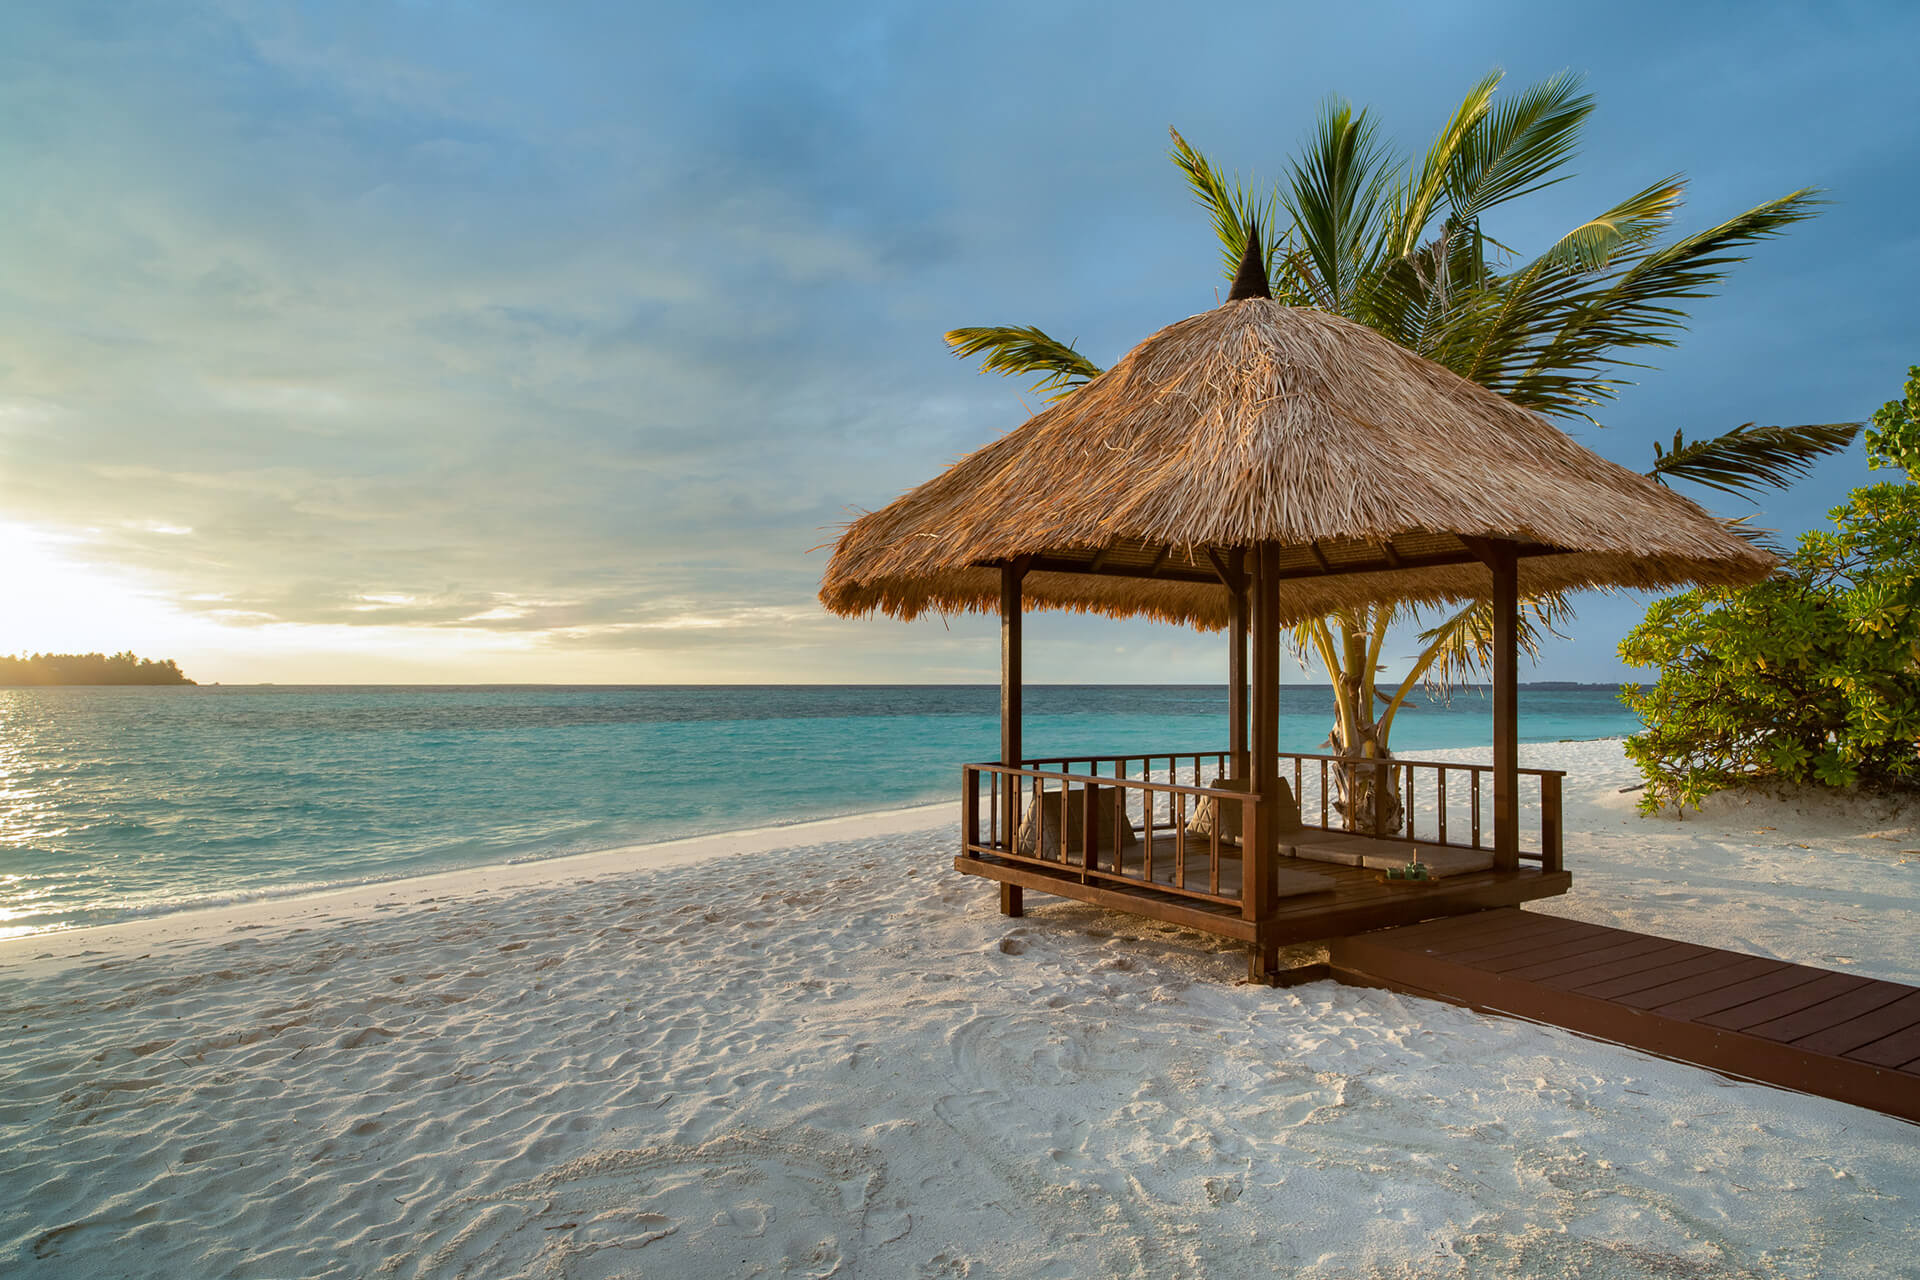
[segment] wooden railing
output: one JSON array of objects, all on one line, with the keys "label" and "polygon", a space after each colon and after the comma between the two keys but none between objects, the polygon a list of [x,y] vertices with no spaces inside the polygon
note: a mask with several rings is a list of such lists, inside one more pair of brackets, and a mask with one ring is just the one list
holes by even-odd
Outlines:
[{"label": "wooden railing", "polygon": [[[976,764],[963,767],[963,848],[965,856],[994,858],[1072,873],[1084,883],[1102,882],[1141,885],[1182,897],[1235,906],[1242,905],[1240,848],[1222,837],[1222,815],[1237,816],[1239,831],[1251,830],[1256,797],[1240,791],[1199,786],[1135,775],[1080,773],[1066,769]],[[1210,800],[1217,818],[1207,836],[1189,830],[1199,806]],[[1133,832],[1133,842],[1114,837],[1124,826]]]},{"label": "wooden railing", "polygon": [[[1312,753],[1279,753],[1280,776],[1290,785],[1304,824],[1330,830],[1358,832],[1386,839],[1488,849],[1493,846],[1493,765],[1396,759],[1372,761]],[[1208,751],[1115,756],[1075,756],[1024,761],[1030,770],[1051,770],[1110,784],[1114,779],[1183,782],[1198,790],[1229,773],[1230,752]],[[1529,825],[1536,825],[1537,846],[1519,849],[1520,860],[1556,872],[1563,866],[1561,771],[1522,768],[1518,810],[1523,834]],[[1337,796],[1354,794],[1358,780],[1373,799],[1372,813],[1341,807]],[[1387,786],[1364,785],[1383,775],[1391,779]],[[1391,813],[1396,784],[1401,814]],[[1343,770],[1350,785],[1340,787]]]}]

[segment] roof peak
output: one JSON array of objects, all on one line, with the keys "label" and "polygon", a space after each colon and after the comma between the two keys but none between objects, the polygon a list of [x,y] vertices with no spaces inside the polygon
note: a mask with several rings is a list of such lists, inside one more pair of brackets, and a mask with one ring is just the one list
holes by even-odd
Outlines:
[{"label": "roof peak", "polygon": [[1231,290],[1228,297],[1229,302],[1251,298],[1272,299],[1271,287],[1266,266],[1266,256],[1261,241],[1261,229],[1257,219],[1249,219],[1245,246]]}]

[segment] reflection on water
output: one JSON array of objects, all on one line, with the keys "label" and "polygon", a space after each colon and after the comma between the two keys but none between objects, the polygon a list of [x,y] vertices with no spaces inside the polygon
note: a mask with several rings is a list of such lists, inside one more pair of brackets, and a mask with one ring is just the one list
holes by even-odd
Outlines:
[{"label": "reflection on water", "polygon": [[[0,935],[106,921],[132,914],[517,858],[553,855],[812,817],[954,799],[962,763],[998,753],[997,689],[978,687],[897,687],[0,689]],[[1214,687],[1041,687],[1027,691],[1025,739],[1030,755],[1214,750],[1225,742],[1225,693]],[[1523,690],[1523,736],[1533,741],[1618,735],[1639,727],[1607,690]],[[1488,703],[1470,692],[1448,707],[1421,705],[1397,718],[1394,747],[1402,754],[1489,741]],[[1315,751],[1333,715],[1325,688],[1286,688],[1282,698],[1282,749]]]}]

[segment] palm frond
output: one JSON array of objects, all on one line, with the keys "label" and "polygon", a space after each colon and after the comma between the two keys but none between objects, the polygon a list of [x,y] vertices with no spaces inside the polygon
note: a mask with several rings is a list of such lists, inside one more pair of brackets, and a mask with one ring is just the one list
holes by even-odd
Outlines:
[{"label": "palm frond", "polygon": [[1495,91],[1503,79],[1503,73],[1495,69],[1471,87],[1444,128],[1431,143],[1417,170],[1396,188],[1390,221],[1388,253],[1398,257],[1410,256],[1418,249],[1446,189],[1447,179],[1468,136],[1486,115]]},{"label": "palm frond", "polygon": [[1759,205],[1715,227],[1658,249],[1649,243],[1622,245],[1602,271],[1574,271],[1565,255],[1539,257],[1514,273],[1494,279],[1478,301],[1479,310],[1457,327],[1463,339],[1434,359],[1517,402],[1542,412],[1585,416],[1588,407],[1612,396],[1625,380],[1618,371],[1643,367],[1625,354],[1642,348],[1673,345],[1688,318],[1680,303],[1709,295],[1734,264],[1744,260],[1752,246],[1814,215],[1820,203],[1809,188]]},{"label": "palm frond", "polygon": [[[1455,685],[1492,669],[1494,613],[1491,601],[1474,601],[1435,626],[1419,633],[1425,685],[1435,696],[1446,699]],[[1536,661],[1546,637],[1566,638],[1560,628],[1575,616],[1570,600],[1563,593],[1553,592],[1521,599],[1517,623],[1517,643],[1522,652]]]},{"label": "palm frond", "polygon": [[1610,395],[1618,380],[1592,377],[1609,366],[1631,365],[1612,352],[1674,344],[1688,317],[1677,303],[1710,296],[1732,266],[1745,260],[1751,247],[1814,215],[1821,203],[1810,188],[1761,204],[1717,226],[1658,249],[1622,254],[1624,269],[1590,293],[1583,291],[1570,297],[1562,327],[1538,351],[1529,368],[1514,384],[1520,395],[1549,393],[1562,387],[1580,390],[1584,381]]},{"label": "palm frond", "polygon": [[1576,272],[1600,271],[1611,264],[1620,253],[1648,246],[1672,221],[1681,204],[1685,181],[1677,174],[1645,188],[1563,235],[1541,258]]},{"label": "palm frond", "polygon": [[1324,106],[1304,156],[1292,165],[1290,187],[1281,200],[1293,223],[1292,234],[1320,291],[1315,305],[1344,314],[1360,280],[1378,263],[1384,248],[1383,226],[1389,209],[1389,195],[1403,167],[1377,139],[1375,123],[1364,110],[1356,114],[1346,102],[1334,98]]},{"label": "palm frond", "polygon": [[1059,400],[1103,371],[1075,349],[1072,344],[1055,339],[1037,327],[987,326],[952,329],[943,336],[958,357],[965,358],[984,353],[980,371],[1016,376],[1041,374],[1029,389],[1036,394],[1045,393],[1047,400]]},{"label": "palm frond", "polygon": [[1585,77],[1570,71],[1549,77],[1496,106],[1474,122],[1455,153],[1446,178],[1449,218],[1464,224],[1476,220],[1488,209],[1564,180],[1569,174],[1555,172],[1576,153],[1582,129],[1595,104],[1591,96],[1581,91]]},{"label": "palm frond", "polygon": [[[1592,104],[1577,75],[1563,74],[1526,89],[1510,101],[1494,106],[1493,94],[1501,79],[1497,72],[1475,84],[1412,176],[1397,188],[1389,228],[1389,260],[1355,292],[1351,314],[1421,354],[1447,362],[1443,354],[1450,346],[1466,355],[1453,331],[1488,314],[1480,295],[1493,279],[1493,256],[1512,257],[1512,250],[1486,233],[1480,217],[1487,209],[1560,180],[1552,174],[1570,157]],[[1568,234],[1552,251],[1555,262],[1581,262],[1590,268],[1608,261],[1621,243],[1645,243],[1657,228],[1645,227],[1646,192]],[[1431,217],[1444,210],[1444,221],[1432,241],[1416,244]]]},{"label": "palm frond", "polygon": [[1764,488],[1784,489],[1809,471],[1817,459],[1848,448],[1864,425],[1858,422],[1783,426],[1759,426],[1751,421],[1711,438],[1689,442],[1676,430],[1670,450],[1655,442],[1655,465],[1644,474],[1664,485],[1671,479],[1685,479],[1723,492],[1748,495]]},{"label": "palm frond", "polygon": [[[1187,179],[1196,203],[1209,212],[1222,252],[1222,261],[1227,277],[1231,280],[1245,251],[1247,228],[1252,220],[1263,228],[1274,229],[1277,198],[1272,192],[1259,201],[1236,174],[1230,186],[1222,171],[1184,139],[1177,129],[1168,128],[1173,143],[1170,156]],[[1276,259],[1284,254],[1281,235],[1270,235],[1267,252],[1269,277],[1273,277]]]},{"label": "palm frond", "polygon": [[1776,540],[1778,531],[1750,524],[1750,516],[1743,515],[1736,517],[1715,517],[1730,532],[1784,562],[1790,553]]}]

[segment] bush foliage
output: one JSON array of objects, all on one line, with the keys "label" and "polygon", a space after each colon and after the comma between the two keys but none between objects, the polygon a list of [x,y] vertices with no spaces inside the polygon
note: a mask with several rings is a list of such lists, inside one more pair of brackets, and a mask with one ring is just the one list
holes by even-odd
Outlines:
[{"label": "bush foliage", "polygon": [[1905,470],[1911,479],[1920,478],[1920,365],[1910,366],[1902,400],[1890,401],[1872,416],[1866,437],[1870,468],[1893,467]]},{"label": "bush foliage", "polygon": [[1920,365],[1906,384],[1906,400],[1891,402],[1877,414],[1867,442],[1870,466],[1903,469],[1906,479],[1854,489],[1847,502],[1829,513],[1834,528],[1807,533],[1778,575],[1752,587],[1700,589],[1658,601],[1619,647],[1623,661],[1661,672],[1653,687],[1627,686],[1621,697],[1645,721],[1645,731],[1627,740],[1627,751],[1648,782],[1642,810],[1698,803],[1713,792],[1758,781],[1880,787],[1920,787],[1920,483]]}]

